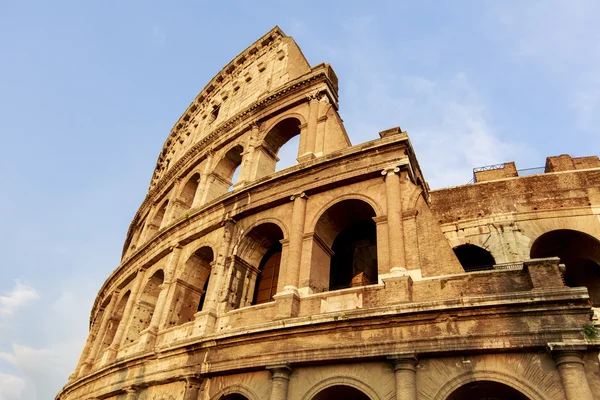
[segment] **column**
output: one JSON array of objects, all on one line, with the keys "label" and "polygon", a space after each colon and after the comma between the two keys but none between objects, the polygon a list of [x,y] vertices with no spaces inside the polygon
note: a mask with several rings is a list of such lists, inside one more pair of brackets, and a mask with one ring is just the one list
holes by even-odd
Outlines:
[{"label": "column", "polygon": [[212,169],[213,153],[209,150],[205,159],[205,163],[203,171],[202,171],[199,183],[194,199],[192,206],[193,209],[198,208],[204,204],[205,202],[207,190],[207,180],[210,173]]},{"label": "column", "polygon": [[416,366],[418,362],[416,355],[413,353],[409,353],[405,355],[395,355],[387,357],[393,362],[396,385],[396,400],[417,400],[416,373]]},{"label": "column", "polygon": [[320,93],[316,93],[308,96],[309,104],[309,113],[306,130],[305,138],[302,137],[302,130],[301,133],[300,146],[303,150],[303,154],[298,157],[298,162],[303,162],[314,158],[318,120]]},{"label": "column", "polygon": [[202,386],[203,380],[200,376],[193,376],[189,377],[186,377],[186,383],[185,392],[183,400],[197,400],[200,390]]},{"label": "column", "polygon": [[397,167],[390,167],[383,170],[381,174],[385,176],[388,235],[389,257],[390,273],[401,273],[406,271],[406,267],[404,243],[404,232],[403,228],[401,199],[400,169]]},{"label": "column", "polygon": [[102,344],[107,327],[113,316],[112,314],[115,306],[119,291],[115,291],[111,296],[109,303],[106,307],[103,314],[103,318],[100,326],[98,330],[91,348],[88,354],[79,371],[79,376],[83,376],[90,370],[91,366],[96,358],[98,352],[101,345]]},{"label": "column", "polygon": [[252,181],[256,179],[256,171],[254,159],[255,154],[255,149],[259,135],[259,126],[256,122],[251,124],[250,131],[251,129],[250,137],[247,143],[242,159],[242,164],[240,168],[240,172],[238,180],[239,182],[246,181]]},{"label": "column", "polygon": [[140,387],[136,386],[129,386],[124,388],[125,393],[126,391],[127,397],[126,395],[126,400],[137,400],[139,396],[140,392]]},{"label": "column", "polygon": [[144,271],[138,271],[131,290],[130,295],[128,300],[120,322],[112,342],[106,352],[106,356],[102,363],[105,364],[114,361],[122,340],[126,328],[129,324],[132,309],[137,300],[137,294],[144,278]]},{"label": "column", "polygon": [[182,246],[173,246],[171,249],[171,253],[168,258],[164,269],[164,281],[160,286],[161,290],[158,297],[150,323],[147,329],[142,332],[145,337],[140,341],[145,349],[148,349],[154,346],[156,335],[160,327],[160,323],[164,318],[163,314],[168,294],[179,259],[182,250]]},{"label": "column", "polygon": [[[553,345],[549,344],[548,346],[551,350],[551,354],[555,361],[560,376],[567,400],[593,400],[593,396],[586,376],[583,359],[585,346],[574,346],[583,349],[569,349],[570,345]],[[560,349],[555,350],[556,346]]]},{"label": "column", "polygon": [[229,256],[235,222],[233,219],[229,218],[223,221],[223,239],[218,252],[215,266],[217,275],[214,283],[209,283],[205,300],[205,310],[211,310],[228,311],[228,298],[230,293],[230,289],[228,279],[228,272],[232,271],[228,268],[227,261]]},{"label": "column", "polygon": [[269,365],[266,367],[271,373],[271,391],[270,400],[287,400],[289,382],[292,369],[289,363],[281,363],[277,364]]},{"label": "column", "polygon": [[290,197],[293,202],[288,254],[285,277],[285,282],[284,291],[297,292],[301,260],[306,208],[307,197],[305,193],[301,193]]}]

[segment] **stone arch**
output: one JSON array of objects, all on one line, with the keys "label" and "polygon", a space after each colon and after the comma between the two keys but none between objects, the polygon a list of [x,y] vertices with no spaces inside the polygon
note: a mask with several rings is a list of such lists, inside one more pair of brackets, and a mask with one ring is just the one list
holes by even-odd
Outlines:
[{"label": "stone arch", "polygon": [[104,349],[108,348],[112,343],[117,330],[120,324],[123,323],[122,318],[127,304],[130,299],[131,290],[127,290],[120,296],[112,313],[112,315],[107,315],[104,317],[109,319],[106,328],[99,350],[95,357],[99,358],[102,354]]},{"label": "stone arch", "polygon": [[372,207],[375,212],[375,216],[380,216],[384,215],[382,207],[370,196],[358,193],[353,193],[351,194],[337,196],[333,199],[321,207],[315,215],[308,226],[307,232],[314,233],[316,225],[321,215],[330,208],[336,204],[345,200],[361,200],[367,203]]},{"label": "stone arch", "polygon": [[162,286],[164,282],[164,271],[159,267],[146,281],[138,300],[136,302],[131,321],[124,343],[127,344],[132,343],[138,340],[142,331],[146,329],[150,324]]},{"label": "stone arch", "polygon": [[431,400],[448,400],[448,397],[457,389],[469,383],[479,381],[490,381],[500,383],[510,387],[518,391],[531,400],[544,400],[545,398],[534,386],[517,376],[495,371],[470,371],[461,374],[451,379],[441,386]]},{"label": "stone arch", "polygon": [[200,245],[188,258],[183,264],[181,273],[174,283],[174,292],[172,304],[169,311],[169,315],[168,326],[180,325],[193,320],[196,313],[202,310],[211,275],[213,263],[215,259],[215,253],[212,247],[207,245]]},{"label": "stone arch", "polygon": [[243,234],[234,250],[233,262],[234,276],[238,277],[231,282],[229,287],[230,303],[236,308],[271,301],[273,296],[277,291],[277,287],[279,283],[279,267],[281,263],[282,251],[281,241],[284,240],[284,232],[280,225],[280,221],[264,219],[254,224]]},{"label": "stone arch", "polygon": [[566,268],[564,278],[567,285],[573,287],[585,286],[588,290],[592,304],[597,307],[600,306],[600,241],[594,237],[588,234],[577,230],[567,229],[560,229],[547,232],[539,236],[533,243],[530,250],[530,258],[559,257]]},{"label": "stone arch", "polygon": [[293,118],[299,120],[301,124],[303,124],[307,123],[307,119],[306,118],[302,113],[296,112],[287,112],[289,113],[284,113],[279,115],[278,117],[273,119],[270,121],[268,126],[265,126],[263,132],[264,132],[263,139],[270,130],[276,125],[280,122],[286,119]]},{"label": "stone arch", "polygon": [[178,199],[182,209],[185,210],[191,209],[194,203],[195,198],[197,194],[201,176],[199,171],[194,171],[185,182],[179,193]]},{"label": "stone arch", "polygon": [[217,163],[207,180],[206,195],[205,201],[209,201],[218,197],[228,192],[234,183],[234,175],[241,165],[244,151],[244,147],[240,143],[235,143],[222,153],[223,155]]},{"label": "stone arch", "polygon": [[313,291],[317,292],[378,283],[378,277],[377,236],[376,225],[373,219],[378,214],[371,203],[363,200],[364,196],[353,196],[349,198],[343,198],[330,203],[319,215],[313,229],[310,264],[311,270],[309,286]]},{"label": "stone arch", "polygon": [[310,388],[301,398],[301,400],[312,400],[320,393],[329,388],[337,386],[345,386],[353,388],[360,391],[370,398],[370,400],[383,400],[371,386],[359,379],[349,376],[332,376],[319,382]]},{"label": "stone arch", "polygon": [[492,270],[496,262],[491,252],[479,246],[470,243],[466,243],[453,248],[454,252],[465,272],[469,272],[487,270]]},{"label": "stone arch", "polygon": [[140,222],[136,224],[132,234],[129,246],[129,252],[133,252],[143,244],[142,232],[144,231],[145,226],[148,215],[146,215],[140,218]]},{"label": "stone arch", "polygon": [[[278,154],[282,147],[292,139],[301,135],[301,130],[302,120],[288,114],[284,117],[280,118],[275,124],[271,125],[262,138],[259,145],[254,149],[253,160],[255,167],[254,179],[259,179],[275,172],[277,163],[279,160]],[[300,144],[299,146],[296,157],[300,156]]]},{"label": "stone arch", "polygon": [[144,237],[145,241],[155,235],[166,223],[167,215],[167,209],[169,205],[169,199],[164,199],[158,206],[153,213],[151,218],[148,219],[146,224]]},{"label": "stone arch", "polygon": [[243,385],[239,384],[234,384],[227,387],[221,390],[210,399],[213,400],[225,400],[226,396],[233,395],[240,395],[244,396],[248,400],[259,400],[258,396],[250,389]]}]

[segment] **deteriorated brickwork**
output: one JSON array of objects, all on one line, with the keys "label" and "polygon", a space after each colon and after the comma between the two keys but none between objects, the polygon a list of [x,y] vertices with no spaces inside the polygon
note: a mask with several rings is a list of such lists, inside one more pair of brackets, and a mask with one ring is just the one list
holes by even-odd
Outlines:
[{"label": "deteriorated brickwork", "polygon": [[[543,174],[521,177],[513,162],[477,171],[474,184],[429,191],[406,132],[397,127],[381,132],[378,139],[352,147],[338,113],[337,77],[328,63],[311,67],[294,41],[276,27],[235,58],[204,88],[173,128],[160,154],[147,196],[134,218],[124,245],[122,262],[102,286],[91,313],[91,331],[77,367],[58,397],[63,400],[91,399],[314,400],[331,398],[437,400],[477,398],[578,399],[600,398],[594,307],[600,303],[600,163],[597,157],[549,157]],[[279,150],[293,137],[299,137],[298,165],[276,172]]]}]

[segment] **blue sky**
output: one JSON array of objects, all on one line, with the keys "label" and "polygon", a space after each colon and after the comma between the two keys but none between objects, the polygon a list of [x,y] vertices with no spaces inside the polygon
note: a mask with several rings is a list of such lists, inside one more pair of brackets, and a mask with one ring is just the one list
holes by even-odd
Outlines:
[{"label": "blue sky", "polygon": [[600,4],[596,1],[524,1],[304,2],[297,9],[284,2],[241,2],[65,1],[43,2],[0,0],[0,131],[3,154],[0,158],[0,277],[0,400],[53,398],[73,369],[86,338],[89,312],[96,293],[106,277],[117,266],[128,225],[145,195],[158,154],[173,124],[208,81],[239,52],[276,25],[295,38],[311,64],[330,61],[340,80],[340,111],[353,144],[377,138],[377,132],[398,125],[408,132],[431,188],[462,184],[470,180],[472,167],[516,160],[518,169],[544,165],[546,156],[567,153],[576,156],[600,154]]}]

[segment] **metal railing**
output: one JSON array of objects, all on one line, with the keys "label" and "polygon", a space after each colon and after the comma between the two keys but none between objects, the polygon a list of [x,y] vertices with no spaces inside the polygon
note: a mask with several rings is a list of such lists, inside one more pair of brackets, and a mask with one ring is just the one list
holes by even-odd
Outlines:
[{"label": "metal railing", "polygon": [[[477,182],[476,175],[477,172],[488,171],[500,169],[504,169],[505,163],[501,164],[497,164],[475,168],[473,170],[473,176],[471,180],[466,183],[468,184],[473,184]],[[528,176],[537,174],[541,174],[545,173],[545,167],[532,167],[534,168],[519,169],[517,172],[519,177]]]}]

